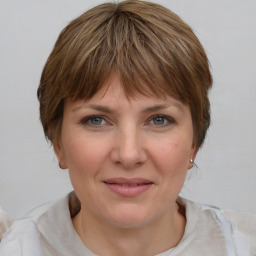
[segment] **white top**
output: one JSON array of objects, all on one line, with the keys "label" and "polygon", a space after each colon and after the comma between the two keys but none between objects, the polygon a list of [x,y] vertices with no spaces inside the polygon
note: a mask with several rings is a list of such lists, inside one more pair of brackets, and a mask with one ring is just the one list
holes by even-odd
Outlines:
[{"label": "white top", "polygon": [[[200,255],[209,256],[256,256],[256,215],[248,214],[236,213],[232,211],[223,211],[218,208],[202,205],[179,197],[179,203],[185,207],[187,222],[185,232],[183,237],[179,244],[174,248],[158,255],[159,256],[196,256]],[[50,206],[46,205],[36,208],[28,218],[15,221],[11,228],[3,237],[0,247],[0,256],[69,256],[73,255],[78,256],[91,256],[95,255],[84,245],[74,228],[72,222],[72,216],[76,215],[80,208],[80,203],[76,198],[74,193],[70,193],[67,197]]]}]

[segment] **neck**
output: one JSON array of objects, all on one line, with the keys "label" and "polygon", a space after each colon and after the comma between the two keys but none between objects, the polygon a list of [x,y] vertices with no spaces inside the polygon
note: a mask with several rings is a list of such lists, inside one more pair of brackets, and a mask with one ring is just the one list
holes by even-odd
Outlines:
[{"label": "neck", "polygon": [[124,228],[115,226],[105,222],[100,221],[94,216],[87,212],[81,206],[81,211],[73,218],[73,224],[81,239],[87,247],[90,250],[98,255],[113,256],[118,255],[131,256],[145,256],[158,254],[174,247],[179,243],[184,233],[186,221],[185,217],[180,213],[178,205],[175,205],[174,209],[170,209],[168,213],[152,223],[143,227],[133,228]]}]

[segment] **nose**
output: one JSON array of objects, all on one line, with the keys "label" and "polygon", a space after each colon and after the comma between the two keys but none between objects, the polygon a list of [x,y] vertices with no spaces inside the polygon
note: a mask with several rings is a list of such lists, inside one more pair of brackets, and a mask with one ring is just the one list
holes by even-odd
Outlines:
[{"label": "nose", "polygon": [[125,169],[133,169],[141,165],[146,162],[147,158],[147,156],[146,152],[144,148],[143,141],[142,137],[135,127],[126,127],[126,128],[118,131],[115,135],[113,148],[111,152],[111,159],[115,164],[119,164],[120,165]]}]

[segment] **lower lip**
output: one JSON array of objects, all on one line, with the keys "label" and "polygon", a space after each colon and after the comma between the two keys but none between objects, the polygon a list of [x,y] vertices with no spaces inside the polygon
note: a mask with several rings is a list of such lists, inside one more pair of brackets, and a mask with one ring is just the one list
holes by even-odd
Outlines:
[{"label": "lower lip", "polygon": [[152,183],[148,184],[144,184],[136,186],[126,186],[115,184],[111,184],[105,183],[108,188],[113,192],[121,196],[128,197],[134,197],[146,191],[153,185]]}]

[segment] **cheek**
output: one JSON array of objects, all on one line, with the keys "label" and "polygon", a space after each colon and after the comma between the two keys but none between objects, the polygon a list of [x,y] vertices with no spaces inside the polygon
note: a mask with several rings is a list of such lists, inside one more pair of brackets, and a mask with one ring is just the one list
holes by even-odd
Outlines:
[{"label": "cheek", "polygon": [[166,140],[159,143],[155,144],[156,146],[154,151],[155,153],[155,164],[159,165],[158,166],[158,169],[171,175],[181,174],[181,171],[187,171],[189,163],[189,161],[192,149],[190,144],[186,141],[182,139],[177,139],[169,141]]},{"label": "cheek", "polygon": [[72,172],[77,172],[82,174],[85,172],[92,172],[97,171],[101,164],[107,153],[107,150],[103,143],[101,143],[97,140],[92,139],[88,137],[85,138],[81,136],[76,136],[78,137],[67,138],[63,141],[64,155],[68,168]]}]

